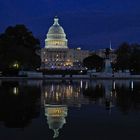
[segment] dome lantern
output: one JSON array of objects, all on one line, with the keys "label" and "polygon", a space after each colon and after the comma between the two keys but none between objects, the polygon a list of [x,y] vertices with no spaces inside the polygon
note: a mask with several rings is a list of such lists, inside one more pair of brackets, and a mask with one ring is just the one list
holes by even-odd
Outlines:
[{"label": "dome lantern", "polygon": [[54,24],[52,25],[59,25],[58,21],[59,21],[58,17],[56,15],[54,19]]}]

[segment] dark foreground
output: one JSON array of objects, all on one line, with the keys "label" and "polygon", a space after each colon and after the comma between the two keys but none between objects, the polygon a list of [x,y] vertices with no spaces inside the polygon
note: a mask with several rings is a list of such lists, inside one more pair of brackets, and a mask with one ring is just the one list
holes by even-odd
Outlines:
[{"label": "dark foreground", "polygon": [[21,80],[17,81],[1,81],[0,84],[0,140],[44,140],[42,139],[50,140],[54,139],[61,140],[87,140],[85,139],[94,140],[101,140],[105,139],[110,140],[116,140],[120,139],[135,140],[140,139],[140,132],[139,134],[140,126],[140,81],[124,80],[94,80],[90,81],[86,80],[63,80],[47,81],[37,80],[39,81],[31,80]]}]

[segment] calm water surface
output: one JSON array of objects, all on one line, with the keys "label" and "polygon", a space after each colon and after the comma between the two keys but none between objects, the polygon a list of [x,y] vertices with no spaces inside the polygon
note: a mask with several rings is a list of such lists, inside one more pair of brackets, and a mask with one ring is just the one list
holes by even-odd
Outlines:
[{"label": "calm water surface", "polygon": [[140,81],[116,81],[105,81],[101,80],[97,81],[84,81],[77,81],[1,81],[0,84],[0,140],[54,140],[52,139],[61,140],[101,140],[105,139],[110,140],[116,140],[120,139],[135,140],[140,139]]}]

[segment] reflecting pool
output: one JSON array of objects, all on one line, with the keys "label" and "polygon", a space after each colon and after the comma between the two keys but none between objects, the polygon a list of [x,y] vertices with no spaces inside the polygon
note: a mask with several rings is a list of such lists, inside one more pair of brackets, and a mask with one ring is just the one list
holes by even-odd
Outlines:
[{"label": "reflecting pool", "polygon": [[58,140],[87,140],[85,139],[94,140],[99,140],[106,139],[110,140],[115,139],[115,140],[122,139],[133,140],[140,139],[140,81],[126,80],[95,80],[91,81],[89,80],[85,80],[63,81],[59,80],[47,81],[21,80],[19,81],[0,81],[0,139],[3,140],[51,140],[55,139]]}]

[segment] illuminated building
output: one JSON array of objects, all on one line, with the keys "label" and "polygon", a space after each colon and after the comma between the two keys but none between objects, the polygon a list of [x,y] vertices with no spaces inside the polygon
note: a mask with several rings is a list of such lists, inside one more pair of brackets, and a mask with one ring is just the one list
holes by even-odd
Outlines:
[{"label": "illuminated building", "polygon": [[89,51],[85,51],[80,49],[82,48],[73,49],[69,49],[68,46],[68,41],[66,37],[66,35],[63,28],[60,25],[58,21],[60,20],[56,17],[54,19],[54,23],[49,29],[48,34],[47,32],[47,37],[45,40],[45,48],[42,48],[41,53],[41,69],[81,69],[81,64],[84,58],[86,58],[88,55],[89,57]]}]

